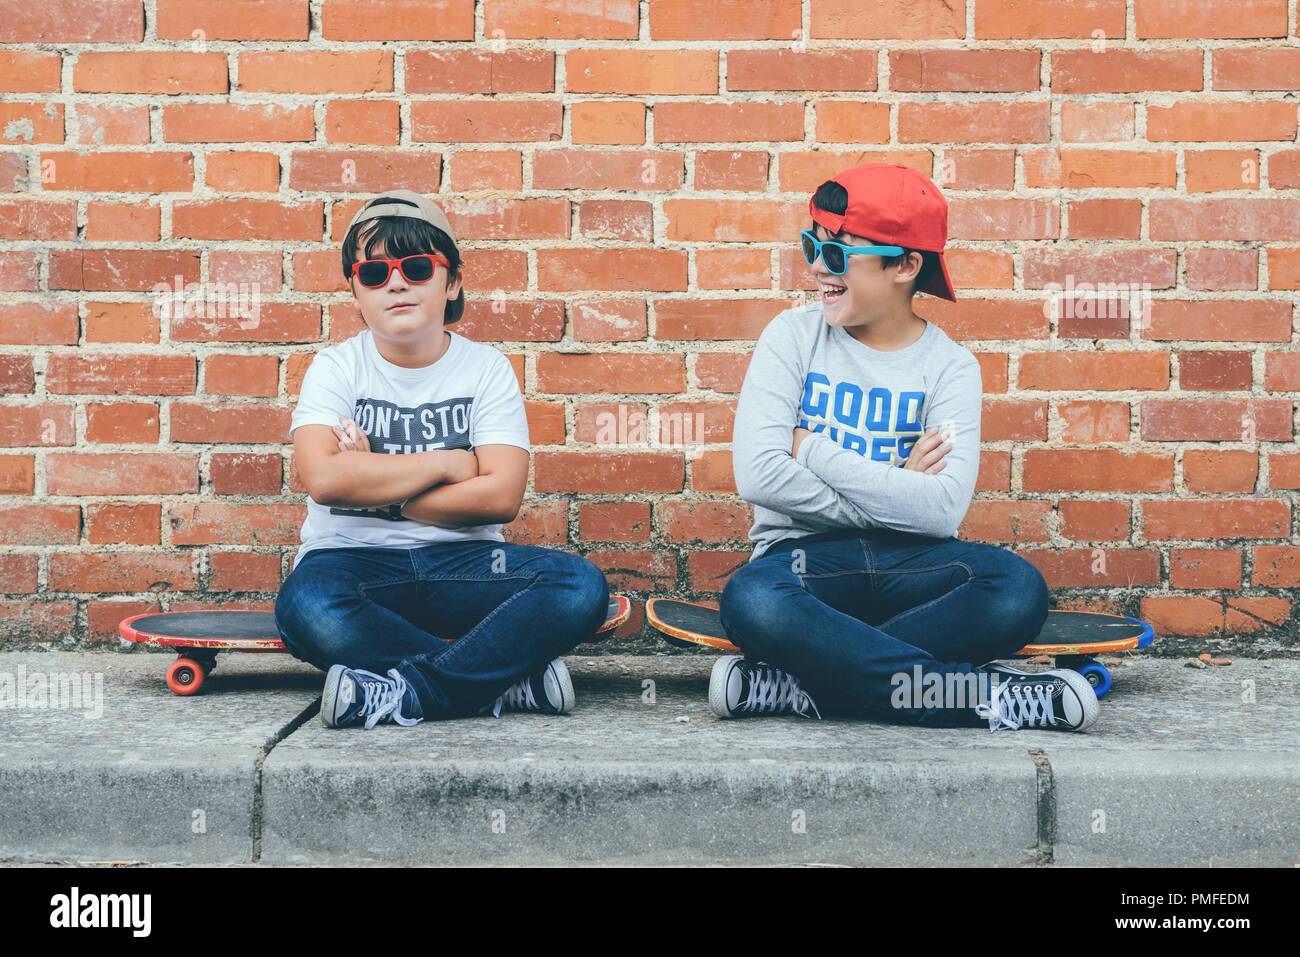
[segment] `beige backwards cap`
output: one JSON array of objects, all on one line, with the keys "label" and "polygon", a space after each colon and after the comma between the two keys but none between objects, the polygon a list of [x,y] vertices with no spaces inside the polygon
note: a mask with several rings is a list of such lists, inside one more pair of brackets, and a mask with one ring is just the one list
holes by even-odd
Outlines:
[{"label": "beige backwards cap", "polygon": [[[383,216],[403,216],[422,220],[440,229],[456,244],[456,239],[449,222],[443,210],[423,195],[408,189],[394,189],[380,194],[369,206],[363,205],[354,216],[349,225],[349,231],[359,223]],[[401,203],[381,202],[385,199],[400,199],[414,203],[414,207]]]}]

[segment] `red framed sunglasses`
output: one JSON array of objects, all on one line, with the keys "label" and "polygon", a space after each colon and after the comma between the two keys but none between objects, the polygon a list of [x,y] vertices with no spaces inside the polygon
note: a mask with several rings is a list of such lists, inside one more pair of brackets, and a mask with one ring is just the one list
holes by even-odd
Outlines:
[{"label": "red framed sunglasses", "polygon": [[387,284],[393,268],[399,268],[402,275],[408,282],[415,283],[427,282],[432,278],[435,268],[435,263],[440,263],[450,270],[450,263],[444,256],[436,254],[419,254],[397,259],[374,259],[357,262],[353,267],[353,274],[364,287],[377,288]]}]

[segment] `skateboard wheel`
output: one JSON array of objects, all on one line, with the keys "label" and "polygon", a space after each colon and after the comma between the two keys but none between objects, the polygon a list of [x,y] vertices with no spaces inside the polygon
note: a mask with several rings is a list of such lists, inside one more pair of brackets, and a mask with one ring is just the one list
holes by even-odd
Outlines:
[{"label": "skateboard wheel", "polygon": [[1089,683],[1093,687],[1095,694],[1099,698],[1106,694],[1111,688],[1112,680],[1109,670],[1103,665],[1096,662],[1091,662],[1076,669]]},{"label": "skateboard wheel", "polygon": [[177,695],[187,696],[195,693],[202,687],[204,676],[204,670],[197,662],[184,658],[177,658],[169,667],[166,674],[166,684]]}]

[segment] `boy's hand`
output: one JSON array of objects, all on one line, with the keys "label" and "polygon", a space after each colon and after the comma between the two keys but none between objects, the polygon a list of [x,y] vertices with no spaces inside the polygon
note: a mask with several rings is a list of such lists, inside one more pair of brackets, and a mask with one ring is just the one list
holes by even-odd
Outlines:
[{"label": "boy's hand", "polygon": [[936,474],[947,465],[942,459],[952,447],[952,442],[945,439],[951,434],[939,431],[938,427],[933,427],[914,443],[903,467],[908,470],[919,471],[925,474]]},{"label": "boy's hand", "polygon": [[792,458],[797,458],[798,450],[804,439],[811,435],[811,431],[800,427],[795,427],[793,434],[793,442],[791,454]]},{"label": "boy's hand", "polygon": [[336,436],[339,440],[339,451],[370,451],[369,439],[356,422],[345,416],[340,416],[341,425],[333,427]]},{"label": "boy's hand", "polygon": [[443,450],[447,464],[444,482],[448,484],[454,484],[474,478],[478,476],[478,459],[474,453],[465,449],[450,449]]}]

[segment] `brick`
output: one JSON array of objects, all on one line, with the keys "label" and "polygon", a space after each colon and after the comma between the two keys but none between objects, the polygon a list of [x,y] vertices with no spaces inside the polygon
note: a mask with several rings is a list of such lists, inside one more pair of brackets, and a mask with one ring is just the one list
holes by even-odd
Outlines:
[{"label": "brick", "polygon": [[1046,502],[1020,501],[996,501],[982,500],[968,511],[959,529],[959,538],[968,541],[975,540],[984,542],[1016,544],[1024,542],[1047,542],[1050,537],[1048,521],[1051,514],[1051,504]]},{"label": "brick", "polygon": [[628,299],[612,299],[606,298],[584,302],[570,302],[569,307],[569,316],[571,335],[576,341],[624,341],[645,340],[647,332],[646,303],[644,298]]},{"label": "brick", "polygon": [[136,152],[126,153],[106,151],[82,155],[78,153],[50,151],[41,153],[42,170],[51,170],[51,177],[42,183],[43,188],[49,190],[136,192],[144,193],[189,192],[194,188],[193,156],[183,152]]},{"label": "brick", "polygon": [[304,94],[393,93],[393,54],[391,50],[240,52],[238,63],[238,90],[243,91]]},{"label": "brick", "polygon": [[694,175],[694,186],[696,190],[758,191],[766,189],[770,155],[765,151],[722,150],[718,151],[701,150],[695,154]]},{"label": "brick", "polygon": [[217,503],[177,504],[170,507],[168,520],[173,545],[229,544],[233,542],[248,545],[298,544],[303,506],[296,504],[233,504]]},{"label": "brick", "polygon": [[91,302],[86,303],[85,338],[86,343],[111,342],[158,343],[160,322],[150,302]]},{"label": "brick", "polygon": [[225,192],[275,192],[280,188],[280,162],[278,154],[246,151],[213,152],[207,153],[205,183],[214,189]]},{"label": "brick", "polygon": [[411,138],[413,142],[523,142],[560,140],[562,131],[562,105],[558,102],[493,100],[414,101],[411,105]]},{"label": "brick", "polygon": [[615,240],[648,243],[653,241],[653,208],[649,202],[626,200],[588,200],[579,204],[579,229],[583,237],[592,240]]},{"label": "brick", "polygon": [[382,3],[357,4],[351,0],[323,0],[321,8],[321,35],[325,40],[348,41],[464,41],[474,39],[475,0],[440,0],[432,5],[426,0],[386,0]]},{"label": "brick", "polygon": [[922,142],[945,143],[980,142],[999,143],[1046,142],[1050,137],[1050,104],[1046,102],[984,102],[965,104],[914,102],[899,102],[898,113],[898,142]]},{"label": "brick", "polygon": [[[1106,102],[1089,103],[1084,102],[1066,101],[1061,103],[1061,118],[1062,138],[1063,142],[1129,142],[1136,138],[1135,108],[1133,103]],[[1147,110],[1149,130],[1151,113],[1160,107],[1148,105]],[[1155,139],[1148,134],[1149,140]]]},{"label": "brick", "polygon": [[368,100],[337,100],[327,103],[324,130],[326,141],[330,143],[350,143],[372,145],[397,145],[400,137],[400,105],[397,101]]},{"label": "brick", "polygon": [[80,93],[130,93],[164,95],[193,94],[225,94],[229,92],[226,54],[214,52],[200,53],[171,50],[164,52],[142,51],[86,51],[79,53],[73,71],[73,90]]},{"label": "brick", "polygon": [[637,102],[617,101],[588,101],[573,103],[570,107],[571,140],[576,145],[606,145],[643,144],[645,140],[645,105]]},{"label": "brick", "polygon": [[547,93],[555,90],[555,53],[548,50],[523,50],[499,52],[467,50],[413,50],[407,53],[405,60],[405,88],[407,93],[468,94]]},{"label": "brick", "polygon": [[312,105],[300,105],[225,103],[185,103],[163,106],[162,111],[163,140],[167,142],[211,143],[222,142],[278,142],[311,141],[316,137]]},{"label": "brick", "polygon": [[103,503],[95,502],[85,504],[85,519],[87,540],[91,545],[108,544],[161,545],[161,505],[154,503]]},{"label": "brick", "polygon": [[1186,273],[1186,288],[1190,290],[1256,290],[1258,286],[1259,264],[1259,251],[1255,249],[1228,249],[1202,248],[1189,250],[1185,253]]},{"label": "brick", "polygon": [[1152,303],[1150,324],[1141,331],[1143,339],[1239,342],[1289,342],[1291,325],[1291,303],[1273,300],[1228,300],[1198,301],[1156,300]]},{"label": "brick", "polygon": [[931,40],[965,37],[966,0],[919,0],[902,8],[885,0],[811,0],[811,38],[816,39],[872,40],[877,39]]},{"label": "brick", "polygon": [[1131,503],[1121,501],[1074,500],[1061,499],[1058,506],[1061,517],[1061,533],[1071,540],[1081,542],[1127,541],[1131,530]]},{"label": "brick", "polygon": [[768,49],[764,50],[732,50],[727,55],[727,89],[733,91],[780,91],[789,90],[826,91],[873,91],[877,89],[877,55],[875,51],[846,49],[785,50]]},{"label": "brick", "polygon": [[182,355],[122,355],[118,354],[94,355],[55,354],[48,357],[44,384],[49,392],[67,394],[193,395],[196,384],[196,365],[194,357]]},{"label": "brick", "polygon": [[[421,150],[412,152],[384,150],[297,150],[291,156],[288,184],[291,189],[361,192],[378,192],[393,188],[408,188],[424,192],[436,192],[440,180],[441,156],[436,152]],[[304,204],[306,208],[321,209],[320,204]]]},{"label": "brick", "polygon": [[1115,492],[1173,492],[1174,457],[1170,455],[1147,453],[1127,453],[1115,450],[1026,449],[1023,458],[1022,488],[1027,492],[1069,492],[1092,491]]},{"label": "brick", "polygon": [[[944,160],[938,184],[941,189],[972,189],[1009,190],[1014,189],[1015,171],[1015,150],[975,149],[971,150],[945,149]],[[952,261],[946,252],[945,257],[951,273]]]},{"label": "brick", "polygon": [[1080,549],[1058,548],[1024,549],[1017,553],[1036,567],[1045,579],[1049,589],[1157,586],[1161,581],[1159,552],[1152,548],[1145,549],[1114,547],[1102,549],[1086,548]]},{"label": "brick", "polygon": [[[27,50],[0,50],[0,90],[13,93],[56,92],[60,90],[61,57],[55,52]],[[68,43],[65,36],[60,30],[60,40]]]},{"label": "brick", "polygon": [[1149,541],[1168,540],[1217,540],[1241,538],[1284,538],[1289,536],[1290,510],[1286,501],[1260,500],[1254,501],[1216,498],[1212,500],[1141,501],[1144,538]]},{"label": "brick", "polygon": [[1053,94],[1111,93],[1202,90],[1203,86],[1202,73],[1203,56],[1200,50],[1120,50],[1053,51],[1051,67],[1051,90]]},{"label": "brick", "polygon": [[470,192],[482,190],[502,190],[516,192],[522,191],[522,153],[518,150],[486,151],[475,150],[456,152],[449,159],[449,186],[455,192]]},{"label": "brick", "polygon": [[1003,0],[996,2],[981,0],[975,4],[974,35],[976,39],[1037,39],[1060,38],[1093,39],[1094,31],[1101,30],[1105,37],[1123,40],[1126,33],[1126,0],[1091,0],[1081,3],[1070,0]]},{"label": "brick", "polygon": [[799,141],[804,139],[803,105],[796,103],[717,103],[667,101],[656,104],[654,112],[655,138],[657,142],[738,142]]},{"label": "brick", "polygon": [[29,394],[33,392],[35,380],[33,358],[29,356],[9,355],[0,355],[0,394]]},{"label": "brick", "polygon": [[77,128],[74,143],[100,145],[136,145],[149,143],[151,137],[148,107],[143,106],[126,106],[110,104],[80,103],[74,107]]},{"label": "brick", "polygon": [[691,471],[690,490],[697,492],[711,492],[737,494],[732,466],[732,458],[730,450],[706,451],[693,451],[688,455]]},{"label": "brick", "polygon": [[1152,240],[1174,239],[1178,241],[1211,240],[1247,240],[1253,242],[1286,239],[1294,235],[1294,223],[1300,215],[1300,200],[1277,198],[1236,198],[1229,199],[1184,200],[1172,199],[1152,199],[1150,205],[1150,235]]},{"label": "brick", "polygon": [[768,289],[771,283],[771,257],[769,251],[762,249],[701,249],[696,252],[697,284],[700,289]]},{"label": "brick", "polygon": [[538,189],[590,189],[655,190],[680,189],[684,179],[684,156],[680,153],[672,151],[561,150],[538,150],[533,157],[533,188]]},{"label": "brick", "polygon": [[472,240],[544,239],[568,239],[570,227],[570,204],[568,200],[544,198],[517,200],[486,198],[482,199],[449,199],[443,203],[443,208],[460,242]]},{"label": "brick", "polygon": [[678,393],[685,389],[685,371],[684,358],[681,354],[663,353],[643,354],[611,353],[572,354],[548,352],[539,355],[537,362],[537,391],[543,393]]},{"label": "brick", "polygon": [[[895,51],[889,55],[890,89],[897,92],[1027,92],[1039,89],[1041,53],[1035,50],[966,50],[932,49]],[[862,89],[875,89],[874,84]]]},{"label": "brick", "polygon": [[1220,589],[1225,588],[1240,589],[1242,581],[1242,553],[1240,549],[1170,549],[1169,584],[1173,589]]},{"label": "brick", "polygon": [[1141,189],[1173,189],[1176,184],[1176,153],[1171,151],[1110,150],[1091,148],[1087,149],[1062,149],[1028,150],[1022,153],[1025,175],[1025,185],[1030,188],[1069,189],[1124,188]]},{"label": "brick", "polygon": [[136,552],[132,553],[113,552],[51,553],[48,557],[48,586],[51,591],[82,593],[109,593],[175,591],[192,591],[198,588],[196,564],[185,554]]},{"label": "brick", "polygon": [[650,504],[642,502],[583,502],[579,510],[579,539],[585,542],[648,542],[650,535]]},{"label": "brick", "polygon": [[766,298],[746,299],[666,299],[658,301],[655,306],[655,338],[661,340],[757,340],[764,327],[789,304],[785,301]]},{"label": "brick", "polygon": [[1259,152],[1255,150],[1187,150],[1185,154],[1186,188],[1189,193],[1247,189],[1254,190],[1259,189]]},{"label": "brick", "polygon": [[1300,84],[1300,49],[1279,47],[1271,49],[1218,49],[1212,52],[1212,85],[1214,90],[1232,91],[1237,90],[1263,90],[1294,91]]},{"label": "brick", "polygon": [[174,40],[192,40],[195,31],[200,31],[204,41],[304,41],[309,39],[309,10],[307,0],[156,0],[157,21],[156,32],[159,39]]},{"label": "brick", "polygon": [[1060,232],[1060,207],[1056,202],[1036,199],[956,199],[950,202],[948,240],[1056,239]]},{"label": "brick", "polygon": [[138,42],[144,39],[144,10],[139,0],[49,0],[39,4],[7,4],[0,26],[0,43],[87,43]]},{"label": "brick", "polygon": [[221,551],[211,553],[210,563],[211,568],[209,589],[214,592],[276,592],[281,584],[280,565],[280,556],[277,552]]},{"label": "brick", "polygon": [[1221,493],[1254,493],[1259,471],[1258,466],[1258,452],[1246,450],[1222,450],[1189,449],[1184,452],[1183,465],[1184,482],[1189,492],[1200,494]]},{"label": "brick", "polygon": [[572,49],[565,54],[566,90],[571,93],[588,93],[650,95],[680,95],[717,93],[719,84],[718,54],[714,51],[694,49],[685,50],[638,49],[608,50]]},{"label": "brick", "polygon": [[1056,247],[1027,249],[1024,254],[1024,285],[1026,289],[1044,288],[1054,283],[1065,287],[1072,276],[1075,287],[1084,282],[1091,284],[1132,285],[1149,284],[1152,289],[1171,288],[1177,284],[1176,250],[1170,249],[1132,247],[1084,248]]},{"label": "brick", "polygon": [[1182,390],[1217,391],[1233,390],[1238,391],[1250,390],[1252,382],[1252,353],[1244,350],[1223,351],[1211,350],[1181,350],[1179,356],[1179,385]]},{"label": "brick", "polygon": [[0,101],[0,128],[5,131],[4,137],[8,142],[21,144],[42,143],[53,143],[60,144],[64,142],[64,104],[13,103],[6,104]]},{"label": "brick", "polygon": [[1212,142],[1237,141],[1294,140],[1297,132],[1297,104],[1283,101],[1223,102],[1204,102],[1192,100],[1179,102],[1167,107],[1152,105],[1147,106],[1147,139],[1153,141]]},{"label": "brick", "polygon": [[118,204],[91,201],[87,203],[87,223],[85,229],[85,240],[92,242],[157,242],[161,234],[161,210],[158,205]]},{"label": "brick", "polygon": [[541,452],[534,454],[534,489],[538,492],[585,492],[605,494],[624,494],[650,492],[681,492],[684,480],[683,454],[679,451],[657,452],[592,453],[571,451]]},{"label": "brick", "polygon": [[611,592],[641,591],[661,594],[673,592],[676,588],[676,552],[639,549],[635,550],[593,550],[584,555],[602,570],[607,578]]},{"label": "brick", "polygon": [[1133,0],[1137,39],[1222,39],[1285,38],[1288,34],[1287,0],[1239,0],[1230,7],[1199,0]]},{"label": "brick", "polygon": [[1088,444],[1114,442],[1127,442],[1130,438],[1130,408],[1128,402],[1106,402],[1079,401],[1058,403],[1057,414],[1062,424],[1060,436],[1062,442]]},{"label": "brick", "polygon": [[457,332],[476,341],[504,342],[509,341],[559,341],[564,335],[564,302],[560,300],[518,300],[508,299],[495,302],[473,301],[467,302],[465,314],[455,326]]},{"label": "brick", "polygon": [[568,543],[568,503],[564,501],[539,501],[526,499],[517,518],[511,523],[503,527],[502,532],[507,541],[529,544],[562,545]]},{"label": "brick", "polygon": [[138,444],[157,445],[160,433],[158,404],[154,403],[118,402],[109,403],[87,402],[86,407],[86,442],[92,444]]},{"label": "brick", "polygon": [[684,291],[687,287],[687,259],[685,251],[650,249],[540,249],[537,254],[538,288],[547,291],[587,290]]},{"label": "brick", "polygon": [[759,200],[667,199],[663,206],[668,225],[667,238],[674,242],[769,242],[776,237],[796,237],[808,218],[807,202],[784,202]]},{"label": "brick", "polygon": [[40,202],[20,200],[15,202],[0,202],[0,241],[39,241],[54,242],[75,240],[77,236],[77,218],[76,203],[53,200]]},{"label": "brick", "polygon": [[1293,546],[1260,546],[1252,547],[1253,567],[1251,582],[1254,587],[1294,588],[1300,585],[1300,550]]},{"label": "brick", "polygon": [[1291,399],[1265,399],[1195,398],[1181,396],[1176,398],[1147,398],[1140,400],[1141,439],[1148,441],[1293,441]]},{"label": "brick", "polygon": [[36,405],[8,406],[8,414],[0,423],[0,447],[33,447],[70,446],[75,444],[74,406],[52,403],[41,403]]},{"label": "brick", "polygon": [[639,21],[638,0],[601,0],[597,4],[580,0],[484,0],[485,36],[526,39],[541,38],[594,40],[601,39],[637,39]]},{"label": "brick", "polygon": [[725,0],[710,7],[707,15],[702,16],[699,4],[690,0],[658,0],[648,6],[650,39],[658,41],[676,40],[691,41],[714,40],[796,40],[801,34],[801,3],[797,0]]},{"label": "brick", "polygon": [[1111,391],[1137,390],[1142,391],[1168,390],[1170,382],[1170,352],[1163,351],[1117,352],[1054,352],[1027,352],[1020,357],[1017,383],[1020,390]]},{"label": "brick", "polygon": [[173,236],[206,240],[267,239],[318,241],[324,229],[324,211],[322,202],[314,201],[282,203],[270,200],[235,199],[185,202],[178,201],[173,206]]},{"label": "brick", "polygon": [[813,152],[784,152],[780,154],[778,166],[778,187],[780,191],[812,194],[819,185],[839,173],[856,165],[869,162],[897,163],[918,170],[928,176],[933,171],[934,157],[929,150],[895,150],[844,152],[819,151]]}]

